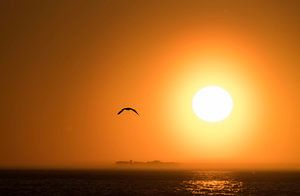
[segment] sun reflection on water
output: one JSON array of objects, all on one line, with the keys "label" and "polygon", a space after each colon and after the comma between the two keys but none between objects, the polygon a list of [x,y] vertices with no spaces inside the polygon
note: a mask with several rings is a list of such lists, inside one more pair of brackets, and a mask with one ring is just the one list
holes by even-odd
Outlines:
[{"label": "sun reflection on water", "polygon": [[[199,176],[200,179],[188,180],[182,182],[183,189],[193,194],[202,195],[236,195],[240,193],[241,193],[243,184],[242,182],[234,180],[229,178],[225,174],[220,180],[220,172],[217,177],[213,174],[201,176]],[[202,177],[207,178],[205,179],[201,179]]]}]

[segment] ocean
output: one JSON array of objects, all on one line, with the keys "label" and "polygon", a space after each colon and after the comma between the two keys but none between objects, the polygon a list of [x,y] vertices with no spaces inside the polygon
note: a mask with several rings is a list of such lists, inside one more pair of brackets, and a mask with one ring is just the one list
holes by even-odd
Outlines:
[{"label": "ocean", "polygon": [[268,171],[206,171],[184,170],[76,170],[2,170],[0,173],[0,195],[83,195],[147,195],[151,196],[166,195],[216,195],[229,196],[233,195],[262,196],[271,195],[269,196],[300,195],[300,172]]}]

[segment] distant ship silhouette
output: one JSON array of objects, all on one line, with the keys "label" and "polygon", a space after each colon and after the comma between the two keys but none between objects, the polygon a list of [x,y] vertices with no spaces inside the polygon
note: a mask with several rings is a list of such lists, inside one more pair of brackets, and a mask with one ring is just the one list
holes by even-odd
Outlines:
[{"label": "distant ship silhouette", "polygon": [[162,167],[167,166],[176,166],[179,164],[175,162],[162,162],[158,160],[156,160],[144,162],[130,160],[128,161],[115,161],[116,165],[121,166],[136,166],[147,167],[164,166]]}]

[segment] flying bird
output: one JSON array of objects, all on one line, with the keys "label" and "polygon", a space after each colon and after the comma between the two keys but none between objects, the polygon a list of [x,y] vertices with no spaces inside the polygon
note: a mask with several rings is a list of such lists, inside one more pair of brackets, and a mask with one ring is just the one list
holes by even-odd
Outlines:
[{"label": "flying bird", "polygon": [[125,110],[131,111],[130,110],[134,112],[138,115],[140,114],[134,109],[129,107],[127,107],[122,109],[117,113],[119,115],[120,114]]}]

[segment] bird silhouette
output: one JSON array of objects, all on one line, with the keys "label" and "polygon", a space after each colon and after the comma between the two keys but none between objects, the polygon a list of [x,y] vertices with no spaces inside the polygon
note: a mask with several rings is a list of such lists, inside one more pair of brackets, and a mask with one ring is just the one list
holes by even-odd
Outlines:
[{"label": "bird silhouette", "polygon": [[138,115],[140,114],[134,109],[129,107],[127,107],[122,109],[117,113],[119,115],[120,114],[125,110],[131,111],[130,110],[134,112]]}]

